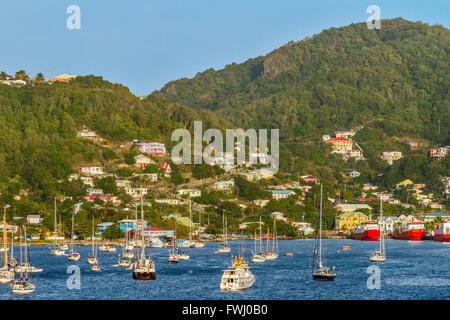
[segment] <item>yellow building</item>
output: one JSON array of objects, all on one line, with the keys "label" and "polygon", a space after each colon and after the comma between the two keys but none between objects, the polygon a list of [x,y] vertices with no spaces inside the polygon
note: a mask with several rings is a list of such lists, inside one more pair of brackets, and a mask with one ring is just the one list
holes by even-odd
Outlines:
[{"label": "yellow building", "polygon": [[363,213],[354,211],[355,212],[346,212],[341,214],[336,217],[335,224],[335,228],[340,231],[348,231],[352,230],[355,226],[361,225],[362,222],[368,221],[369,217]]},{"label": "yellow building", "polygon": [[401,188],[410,186],[414,184],[410,179],[407,179],[401,182],[396,185],[396,189],[400,189]]}]

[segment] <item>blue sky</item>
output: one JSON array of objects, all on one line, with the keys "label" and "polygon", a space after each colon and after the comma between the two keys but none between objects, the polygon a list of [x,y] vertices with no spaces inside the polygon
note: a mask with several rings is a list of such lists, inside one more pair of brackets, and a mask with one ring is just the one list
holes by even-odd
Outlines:
[{"label": "blue sky", "polygon": [[[0,5],[0,34],[1,38],[0,69],[12,75],[21,68],[32,74],[39,72],[48,73],[49,78],[62,73],[102,75],[108,81],[125,84],[135,94],[141,96],[160,88],[169,81],[184,77],[190,77],[208,68],[220,69],[234,62],[242,62],[250,58],[266,54],[291,40],[297,41],[328,28],[347,25],[353,22],[365,22],[369,16],[365,9],[370,5],[380,6],[382,19],[401,17],[409,20],[449,26],[450,14],[450,0],[425,1],[421,0],[319,0],[310,1],[294,0],[122,0],[1,0]],[[78,5],[81,10],[81,30],[70,30],[65,26],[68,15],[65,10],[71,5]]]}]

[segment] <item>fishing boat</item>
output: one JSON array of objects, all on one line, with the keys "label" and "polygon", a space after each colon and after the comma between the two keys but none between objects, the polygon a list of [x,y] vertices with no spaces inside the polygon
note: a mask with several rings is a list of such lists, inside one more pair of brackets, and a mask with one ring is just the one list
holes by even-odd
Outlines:
[{"label": "fishing boat", "polygon": [[273,250],[264,252],[264,256],[266,260],[276,260],[278,257],[278,246],[277,235],[276,224],[276,220],[274,217],[274,225],[273,234],[272,249]]},{"label": "fishing boat", "polygon": [[423,239],[425,235],[425,227],[423,222],[421,221],[413,221],[403,226],[399,225],[396,225],[393,233],[393,237],[394,239],[414,241],[419,241]]},{"label": "fishing boat", "polygon": [[[324,265],[322,259],[322,199],[323,187],[321,183],[320,196],[320,203],[319,226],[319,231],[315,243],[313,259],[312,276],[314,280],[325,281],[333,281],[336,275],[335,271],[335,267],[333,265],[332,269]],[[318,244],[318,250],[316,249]]]},{"label": "fishing boat", "polygon": [[450,222],[446,222],[438,225],[434,232],[434,241],[441,242],[450,242]]},{"label": "fishing boat", "polygon": [[259,237],[259,251],[257,251],[256,244],[257,243],[256,236],[256,230],[255,233],[255,249],[251,258],[251,261],[255,263],[259,263],[267,261],[266,260],[266,258],[263,252],[262,247],[262,223],[261,218],[260,216],[259,227],[260,234]]},{"label": "fishing boat", "polygon": [[361,223],[361,225],[354,228],[351,233],[351,238],[356,240],[369,241],[375,241],[379,240],[380,234],[380,230],[378,225],[378,221],[374,221],[370,220],[372,221],[368,221]]},{"label": "fishing boat", "polygon": [[75,251],[74,250],[73,238],[74,220],[74,211],[72,214],[72,224],[71,233],[70,248],[70,252],[68,255],[68,260],[71,261],[79,261],[80,257],[81,257],[79,253]]},{"label": "fishing boat", "polygon": [[98,250],[102,252],[116,252],[116,247],[112,245],[106,244],[101,246],[100,246]]},{"label": "fishing boat", "polygon": [[[22,259],[22,246],[20,246],[20,265],[26,267],[20,271],[20,278],[16,280],[12,280],[11,285],[12,293],[18,295],[22,295],[34,293],[35,289],[35,285],[32,279],[31,274],[29,270],[26,266],[32,266],[28,261],[28,255],[26,241],[26,228],[24,228],[24,232],[25,236],[24,238],[25,244],[24,248],[25,254],[24,259]],[[20,241],[21,243],[21,236]]]},{"label": "fishing boat", "polygon": [[223,232],[225,236],[225,241],[220,244],[218,250],[214,253],[229,253],[231,250],[230,246],[228,245],[227,238],[227,220],[224,216],[225,216],[225,214],[224,212],[223,218]]},{"label": "fishing boat", "polygon": [[[133,279],[140,280],[156,280],[156,270],[154,262],[150,255],[147,259],[145,252],[145,245],[141,246],[141,253],[140,258],[135,260],[131,265],[132,270],[133,274]],[[141,235],[142,243],[145,244],[144,238],[144,225],[143,202],[142,193],[141,195]]]},{"label": "fishing boat", "polygon": [[7,242],[6,221],[6,210],[7,206],[4,206],[3,225],[3,243],[4,265],[0,270],[0,283],[9,283],[13,280],[14,276],[14,272],[8,269],[8,257]]},{"label": "fishing boat", "polygon": [[239,291],[251,288],[255,282],[255,277],[252,272],[251,272],[247,262],[244,259],[244,242],[242,237],[242,242],[241,251],[236,258],[232,258],[231,265],[227,270],[223,270],[223,274],[221,278],[220,287],[220,291]]},{"label": "fishing boat", "polygon": [[90,265],[98,264],[98,259],[96,251],[95,242],[94,222],[94,217],[92,217],[92,237],[91,235],[92,243],[92,252],[91,256],[88,256],[87,261]]},{"label": "fishing boat", "polygon": [[380,231],[379,250],[376,251],[371,255],[370,260],[372,262],[385,262],[386,260],[385,246],[384,237],[384,229],[383,222],[382,217],[383,219],[382,212],[382,200],[380,197],[380,221],[381,225],[380,226]]}]

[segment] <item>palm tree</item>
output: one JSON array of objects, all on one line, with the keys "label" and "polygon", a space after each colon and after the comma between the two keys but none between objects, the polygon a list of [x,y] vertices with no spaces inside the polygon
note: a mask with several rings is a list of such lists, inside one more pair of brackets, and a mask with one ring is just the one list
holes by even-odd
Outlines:
[{"label": "palm tree", "polygon": [[45,81],[44,75],[43,74],[39,72],[36,76],[35,80],[34,78],[36,84],[43,84]]},{"label": "palm tree", "polygon": [[23,70],[19,70],[21,71],[16,72],[15,77],[16,80],[23,80],[27,81],[28,80],[28,76],[27,76],[25,71]]}]

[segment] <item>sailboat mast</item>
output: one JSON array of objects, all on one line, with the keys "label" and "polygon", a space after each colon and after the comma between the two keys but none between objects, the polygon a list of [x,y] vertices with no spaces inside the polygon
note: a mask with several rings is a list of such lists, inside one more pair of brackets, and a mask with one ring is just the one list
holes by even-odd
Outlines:
[{"label": "sailboat mast", "polygon": [[57,233],[57,216],[56,209],[57,211],[56,206],[56,196],[54,199],[54,235],[58,234]]},{"label": "sailboat mast", "polygon": [[95,256],[94,253],[94,216],[92,216],[92,254],[93,258]]},{"label": "sailboat mast", "polygon": [[142,244],[141,259],[144,260],[145,258],[145,250],[144,233],[144,222],[143,205],[142,187],[141,185],[141,242],[142,240],[141,246]]},{"label": "sailboat mast", "polygon": [[7,255],[7,248],[6,223],[6,206],[4,206],[3,226],[3,231],[4,249],[4,265],[7,269],[8,266]]},{"label": "sailboat mast", "polygon": [[321,264],[322,260],[321,261],[322,255],[322,233],[321,235],[322,229],[322,197],[323,187],[321,183],[320,196],[320,215],[319,220],[320,218],[319,229],[319,264]]},{"label": "sailboat mast", "polygon": [[192,214],[191,205],[191,201],[189,198],[189,212],[190,216],[189,231],[189,236],[192,240]]},{"label": "sailboat mast", "polygon": [[384,225],[383,223],[382,200],[380,196],[380,218],[381,222],[380,239],[380,252],[384,254]]},{"label": "sailboat mast", "polygon": [[262,251],[262,226],[261,215],[260,217],[260,229],[259,227],[260,231],[259,229],[260,233],[259,239],[260,247],[260,254]]}]

